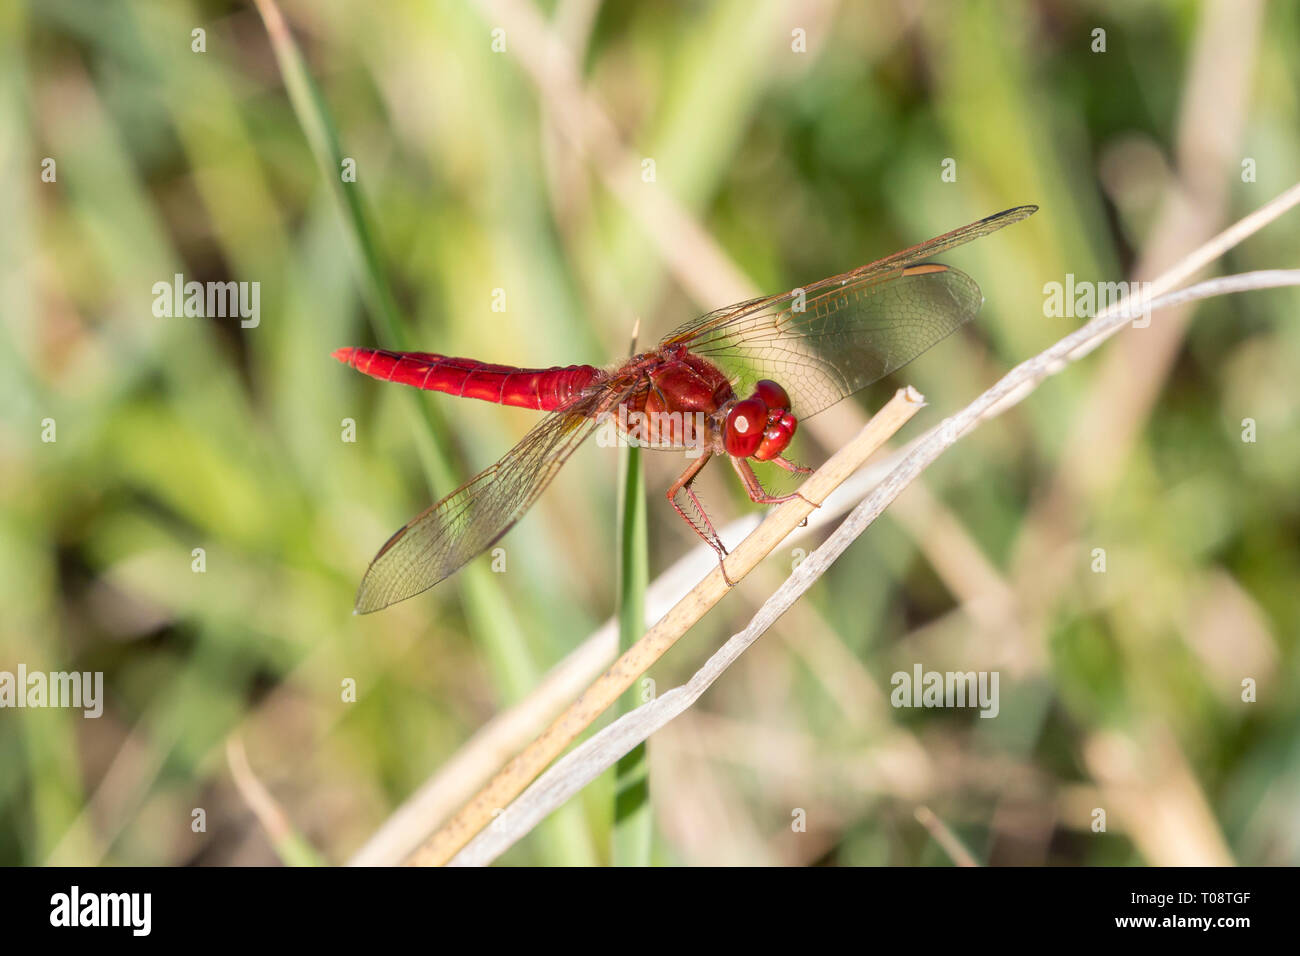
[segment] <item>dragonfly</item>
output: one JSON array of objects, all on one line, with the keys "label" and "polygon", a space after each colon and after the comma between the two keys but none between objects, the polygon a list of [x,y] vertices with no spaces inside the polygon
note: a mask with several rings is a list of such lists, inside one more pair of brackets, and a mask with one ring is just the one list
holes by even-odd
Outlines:
[{"label": "dragonfly", "polygon": [[801,422],[907,364],[974,317],[984,301],[977,283],[966,273],[928,259],[1029,217],[1039,207],[1027,204],[1008,209],[853,270],[778,295],[753,299],[710,312],[673,329],[656,347],[611,366],[575,365],[528,369],[430,353],[342,347],[332,357],[368,376],[425,390],[546,412],[544,417],[498,461],[422,512],[389,538],[371,562],[357,593],[355,613],[371,613],[426,591],[496,544],[534,503],[579,445],[605,422],[628,440],[652,447],[689,450],[692,461],[665,494],[671,506],[723,561],[727,551],[693,487],[699,472],[712,457],[727,457],[754,504],[777,505],[800,494],[769,495],[755,472],[750,459],[802,475],[812,471],[783,455]]}]

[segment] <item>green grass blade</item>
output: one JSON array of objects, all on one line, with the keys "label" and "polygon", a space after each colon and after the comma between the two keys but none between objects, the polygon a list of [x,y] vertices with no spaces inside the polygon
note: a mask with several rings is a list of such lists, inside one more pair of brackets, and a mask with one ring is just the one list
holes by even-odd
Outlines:
[{"label": "green grass blade", "polygon": [[[647,520],[643,472],[637,447],[622,448],[620,464],[618,543],[617,607],[620,653],[641,637],[645,627],[645,593],[648,580]],[[652,823],[646,750],[643,743],[619,761],[615,769],[615,801],[612,837],[612,863],[622,866],[644,866],[649,864],[652,840]],[[640,689],[635,686],[623,695],[619,708],[620,714],[629,712],[640,705]]]},{"label": "green grass blade", "polygon": [[[310,73],[300,50],[276,5],[270,0],[257,0],[257,6],[268,31],[293,109],[332,196],[340,205],[347,227],[346,233],[357,258],[365,297],[378,339],[385,347],[397,350],[411,350],[380,255],[358,182],[345,183],[342,178],[343,151],[326,103]],[[403,390],[403,394],[423,426],[420,445],[422,459],[432,486],[450,488],[456,485],[448,451],[439,436],[444,430],[430,406]]]}]

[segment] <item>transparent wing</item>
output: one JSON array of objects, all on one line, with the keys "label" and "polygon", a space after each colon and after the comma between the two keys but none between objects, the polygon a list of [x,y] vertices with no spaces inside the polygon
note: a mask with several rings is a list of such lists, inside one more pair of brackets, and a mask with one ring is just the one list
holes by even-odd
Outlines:
[{"label": "transparent wing", "polygon": [[689,340],[689,352],[714,362],[728,375],[738,396],[748,396],[759,379],[771,379],[784,387],[791,397],[792,409],[799,418],[809,417],[900,368],[976,315],[983,300],[979,288],[968,275],[945,266],[919,266],[867,279],[850,280],[832,289],[807,289],[802,303],[794,296],[759,305]]},{"label": "transparent wing", "polygon": [[597,426],[600,409],[615,406],[624,396],[617,392],[612,396],[585,396],[566,408],[550,413],[530,431],[503,458],[436,503],[392,536],[377,553],[360,585],[355,607],[357,613],[373,612],[429,589],[493,545],[512,527],[539,496],[573,452]]},{"label": "transparent wing", "polygon": [[706,315],[677,328],[660,347],[684,345],[692,352],[715,363],[731,378],[737,394],[745,397],[759,378],[770,378],[788,390],[796,416],[808,417],[902,367],[976,315],[983,300],[976,282],[964,273],[947,266],[921,261],[1025,218],[1038,207],[1024,206],[1010,209],[859,268],[777,296],[751,300]]}]

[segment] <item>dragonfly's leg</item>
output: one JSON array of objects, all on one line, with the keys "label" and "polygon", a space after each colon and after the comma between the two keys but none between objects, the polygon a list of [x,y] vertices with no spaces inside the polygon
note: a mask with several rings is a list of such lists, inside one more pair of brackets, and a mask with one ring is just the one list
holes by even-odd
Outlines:
[{"label": "dragonfly's leg", "polygon": [[813,507],[818,507],[817,503],[811,501],[797,491],[791,494],[783,496],[772,496],[762,486],[756,474],[747,459],[738,458],[733,456],[730,460],[734,468],[744,483],[747,491],[752,501],[759,504],[781,504],[797,498],[804,501]]},{"label": "dragonfly's leg", "polygon": [[[679,515],[717,554],[724,580],[730,588],[735,584],[727,575],[724,561],[727,551],[692,486],[694,480],[711,455],[711,451],[703,454],[686,469],[667,491],[666,496],[673,508]],[[677,496],[684,491],[689,499],[698,517],[693,517],[678,503]]]},{"label": "dragonfly's leg", "polygon": [[776,465],[789,472],[806,475],[811,473],[815,470],[810,467],[799,465],[781,456],[770,460]]},{"label": "dragonfly's leg", "polygon": [[[812,473],[814,469],[810,467],[800,465],[781,456],[770,460],[783,469],[796,474],[807,475]],[[806,526],[807,522],[807,517],[801,523],[801,527]],[[800,495],[803,500],[808,501],[808,499]]]}]

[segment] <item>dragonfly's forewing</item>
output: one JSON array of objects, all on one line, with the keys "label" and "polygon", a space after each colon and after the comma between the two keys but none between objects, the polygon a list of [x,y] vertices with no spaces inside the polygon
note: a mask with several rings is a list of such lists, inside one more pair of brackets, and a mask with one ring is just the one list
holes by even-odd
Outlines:
[{"label": "dragonfly's forewing", "polygon": [[376,611],[428,589],[450,575],[498,541],[536,500],[568,458],[598,425],[598,412],[623,398],[618,394],[586,396],[567,408],[550,413],[530,431],[504,457],[434,505],[393,535],[374,558],[361,584],[354,607],[358,614]]},{"label": "dragonfly's forewing", "polygon": [[808,417],[902,367],[976,315],[983,300],[978,287],[967,274],[947,266],[922,261],[1027,217],[1038,207],[1024,206],[1007,210],[862,267],[774,297],[753,300],[719,310],[679,327],[664,340],[663,346],[681,345],[718,365],[731,378],[737,395],[747,396],[758,379],[773,379],[788,390],[796,416]]}]

